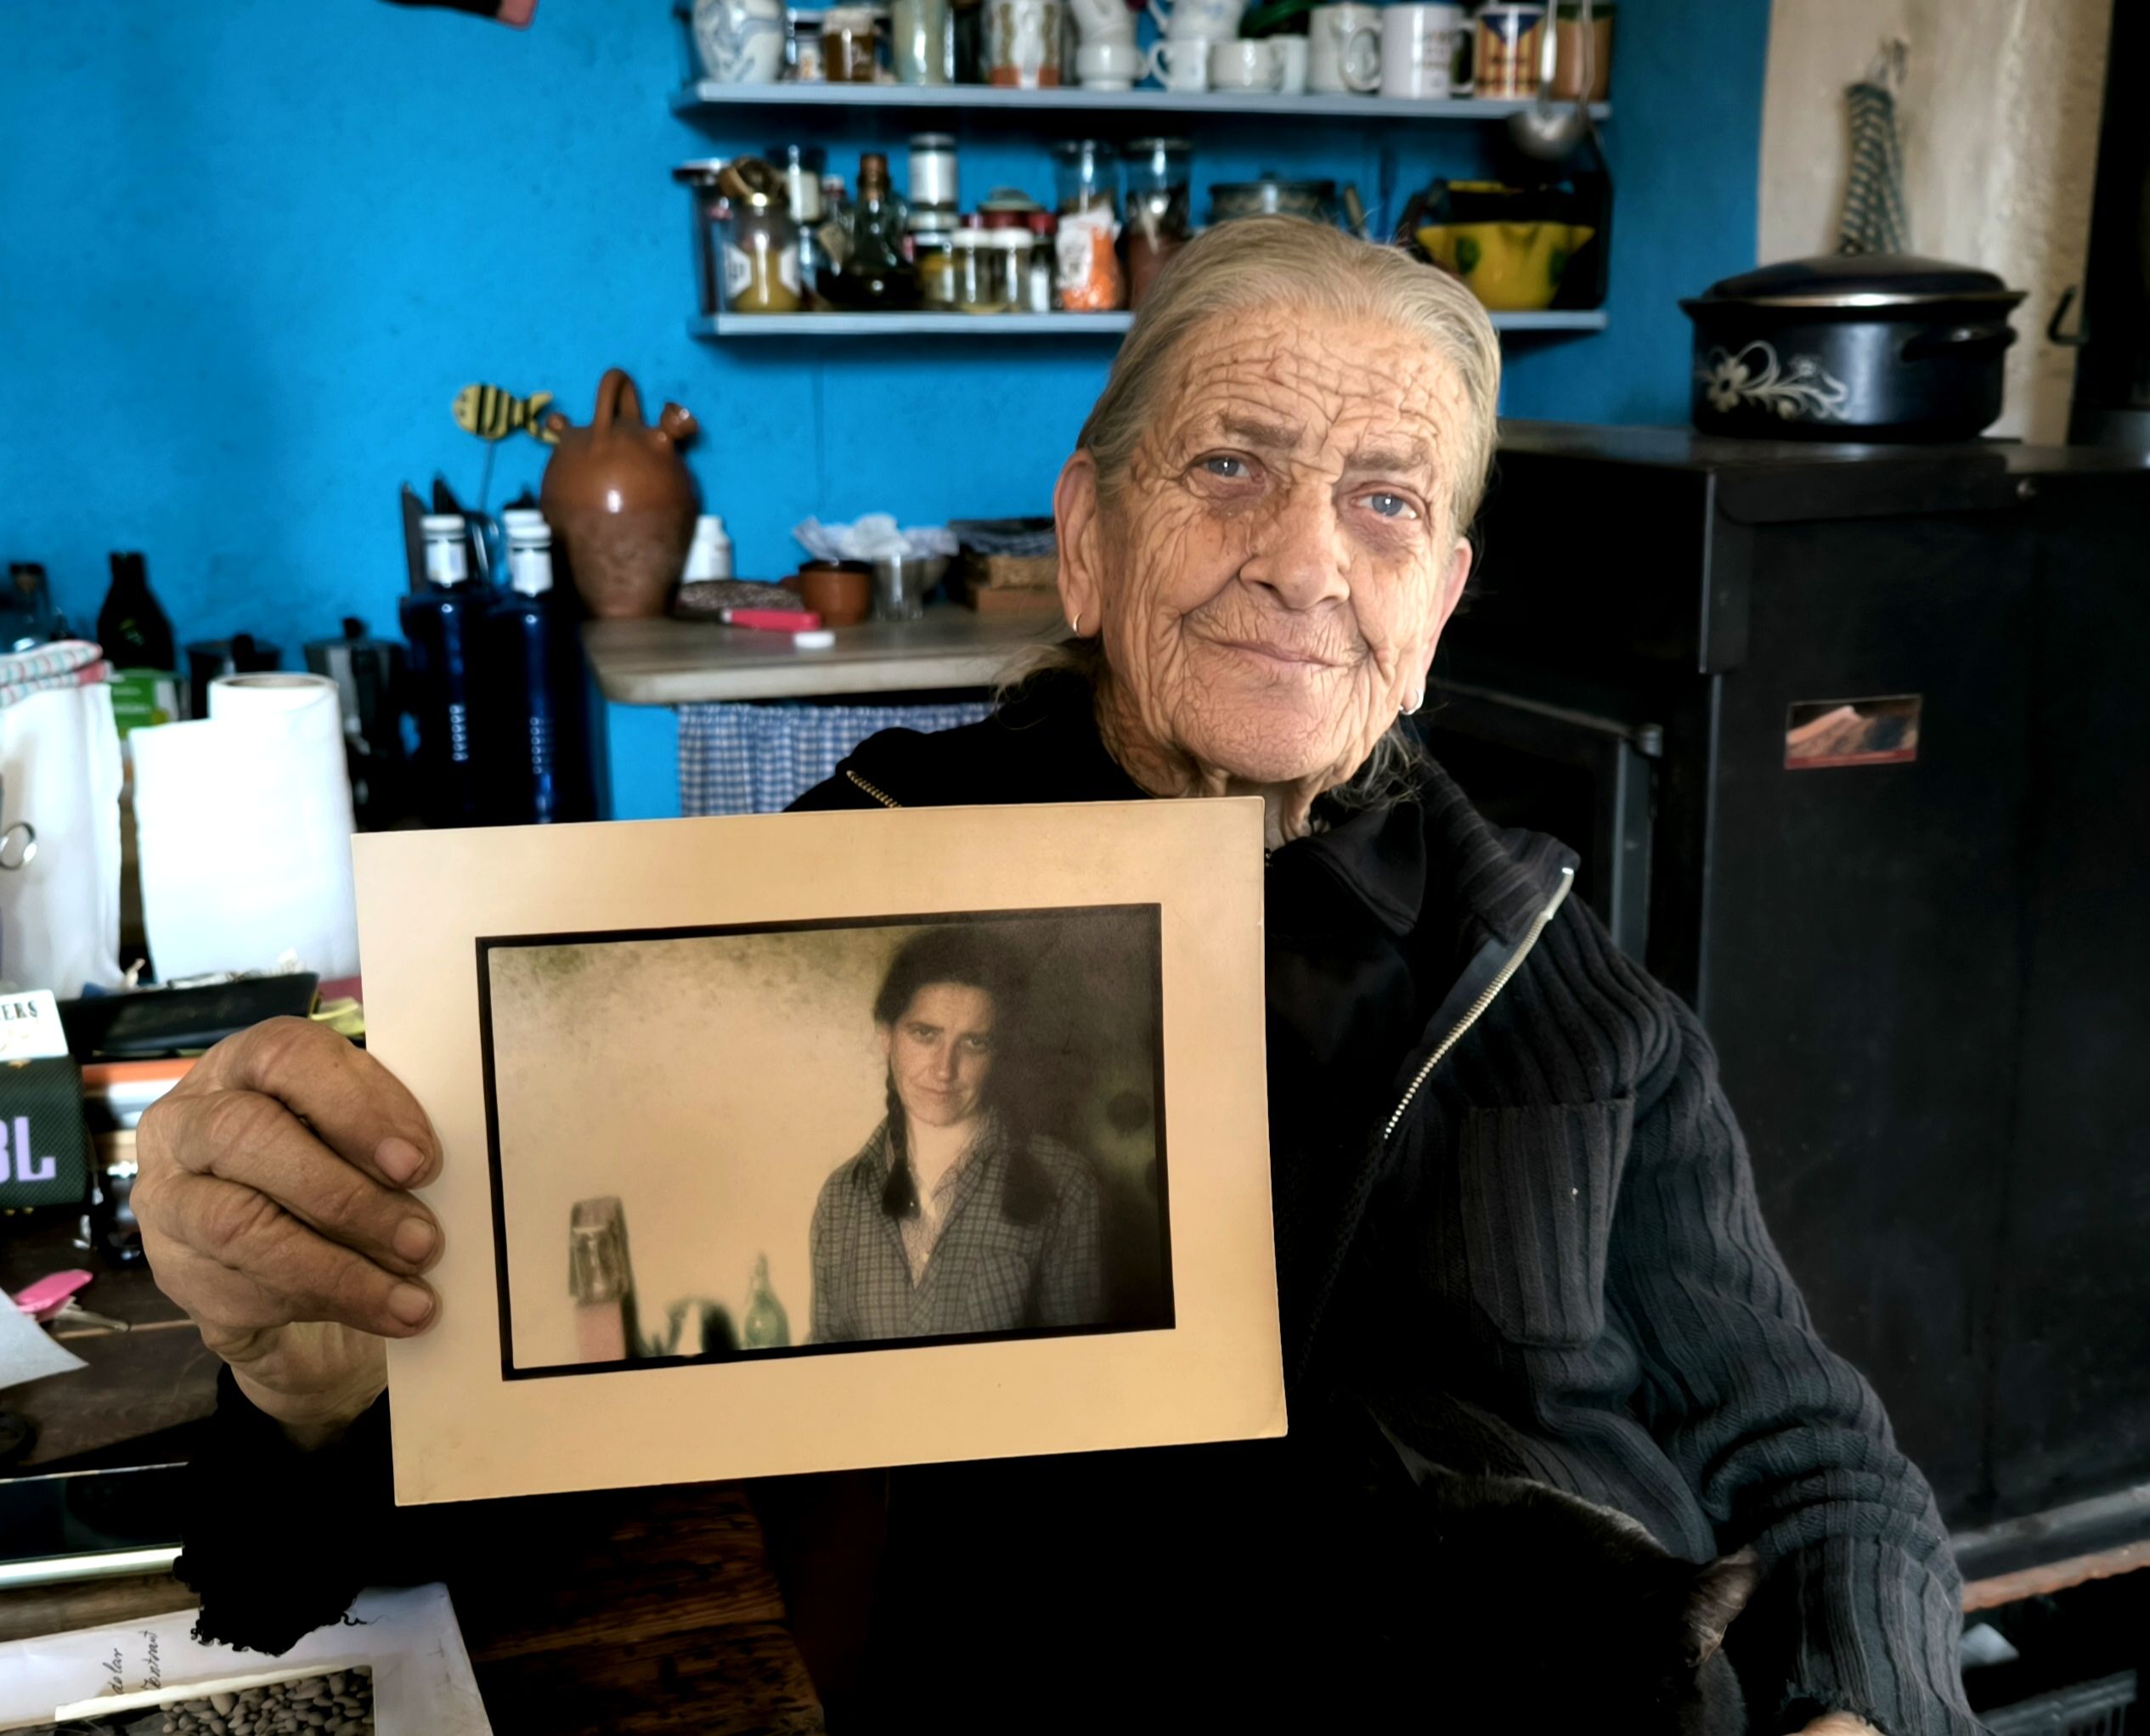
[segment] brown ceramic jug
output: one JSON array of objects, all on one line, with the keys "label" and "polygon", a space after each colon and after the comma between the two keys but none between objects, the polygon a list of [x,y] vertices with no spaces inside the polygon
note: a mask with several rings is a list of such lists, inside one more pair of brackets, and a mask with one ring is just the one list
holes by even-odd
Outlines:
[{"label": "brown ceramic jug", "polygon": [[698,490],[676,447],[698,431],[691,414],[668,402],[654,429],[645,425],[637,388],[624,371],[614,368],[601,377],[590,424],[576,429],[556,412],[545,420],[560,442],[543,475],[539,506],[563,545],[576,587],[594,617],[630,618],[663,616],[681,575],[699,508]]}]

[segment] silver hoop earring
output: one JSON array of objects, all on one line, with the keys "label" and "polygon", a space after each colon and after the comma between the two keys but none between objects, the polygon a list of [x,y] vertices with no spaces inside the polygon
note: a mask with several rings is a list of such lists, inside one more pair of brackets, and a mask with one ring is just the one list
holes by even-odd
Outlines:
[{"label": "silver hoop earring", "polygon": [[1400,714],[1405,716],[1415,716],[1419,711],[1424,702],[1424,692],[1421,689],[1418,693],[1414,694],[1411,704],[1400,708]]},{"label": "silver hoop earring", "polygon": [[1077,611],[1069,625],[1071,634],[1079,638],[1081,634],[1081,612]]}]

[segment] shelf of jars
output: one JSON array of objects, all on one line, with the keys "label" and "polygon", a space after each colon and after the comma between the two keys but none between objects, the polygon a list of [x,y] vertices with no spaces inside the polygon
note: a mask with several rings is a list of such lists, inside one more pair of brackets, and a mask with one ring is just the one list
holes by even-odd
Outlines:
[{"label": "shelf of jars", "polygon": [[[1243,91],[1098,90],[1074,87],[1027,90],[979,85],[856,84],[787,81],[731,83],[703,79],[673,93],[672,110],[685,116],[738,108],[928,109],[943,111],[1089,112],[1137,117],[1154,114],[1408,121],[1496,121],[1531,108],[1532,99],[1405,99],[1351,93],[1278,93]],[[1595,103],[1590,111],[1600,121],[1611,117],[1610,104]]]},{"label": "shelf of jars", "polygon": [[[692,317],[686,324],[689,335],[704,340],[794,337],[877,337],[961,334],[966,336],[1120,335],[1131,328],[1132,313],[1003,313],[985,314],[912,311],[878,313],[720,313]],[[1495,329],[1511,333],[1583,333],[1605,330],[1608,315],[1601,309],[1493,313]]]}]

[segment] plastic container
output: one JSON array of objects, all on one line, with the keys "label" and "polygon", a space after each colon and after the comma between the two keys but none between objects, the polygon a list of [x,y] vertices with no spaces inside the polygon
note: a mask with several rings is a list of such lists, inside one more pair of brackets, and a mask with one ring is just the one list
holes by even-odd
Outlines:
[{"label": "plastic container", "polygon": [[734,576],[733,546],[720,516],[704,514],[697,516],[692,541],[688,550],[683,577],[685,582],[729,579]]}]

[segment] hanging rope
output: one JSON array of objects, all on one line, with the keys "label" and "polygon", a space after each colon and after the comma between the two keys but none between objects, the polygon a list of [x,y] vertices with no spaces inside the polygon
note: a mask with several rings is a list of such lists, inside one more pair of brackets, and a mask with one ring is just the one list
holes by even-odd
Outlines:
[{"label": "hanging rope", "polygon": [[1851,150],[1849,172],[1836,250],[1842,254],[1893,253],[1909,251],[1909,232],[1902,156],[1896,121],[1896,92],[1903,82],[1909,49],[1902,39],[1889,39],[1865,79],[1848,87],[1846,93]]}]

